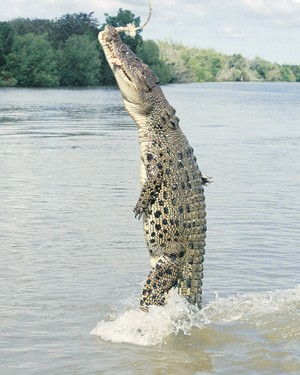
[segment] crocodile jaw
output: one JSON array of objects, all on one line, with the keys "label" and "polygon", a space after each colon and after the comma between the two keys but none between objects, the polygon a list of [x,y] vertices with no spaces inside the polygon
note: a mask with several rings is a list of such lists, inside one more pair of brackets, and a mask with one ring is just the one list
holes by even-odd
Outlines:
[{"label": "crocodile jaw", "polygon": [[119,87],[121,92],[124,99],[129,102],[134,104],[138,104],[138,91],[136,86],[127,73],[121,60],[119,57],[123,54],[126,54],[127,51],[121,51],[119,45],[121,47],[118,35],[112,32],[108,33],[107,28],[105,30],[99,33],[98,37],[99,41],[102,46],[107,60],[117,81]]},{"label": "crocodile jaw", "polygon": [[148,102],[149,104],[149,98],[147,94],[151,95],[152,91],[156,88],[159,81],[158,79],[147,65],[140,60],[122,41],[117,30],[110,25],[107,25],[103,31],[99,33],[98,39],[103,48],[106,57],[116,79],[123,97],[124,101],[132,105],[136,105],[143,109]]}]

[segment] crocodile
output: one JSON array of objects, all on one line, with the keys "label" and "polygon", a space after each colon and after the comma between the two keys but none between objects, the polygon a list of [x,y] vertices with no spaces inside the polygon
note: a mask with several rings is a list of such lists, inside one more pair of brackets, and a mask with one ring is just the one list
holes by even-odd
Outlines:
[{"label": "crocodile", "polygon": [[143,287],[140,302],[140,308],[144,311],[148,311],[151,305],[164,305],[167,301],[167,295],[170,289],[177,287],[178,293],[186,298],[192,304],[201,309],[201,302],[204,252],[206,232],[206,209],[203,185],[211,181],[200,172],[193,149],[189,144],[179,125],[179,119],[174,108],[169,104],[162,91],[157,77],[149,67],[133,53],[127,45],[122,42],[118,30],[111,25],[107,25],[104,30],[99,33],[99,41],[103,48],[107,60],[113,72],[122,95],[125,108],[137,125],[141,157],[141,192],[134,210],[135,215],[138,219],[143,218],[144,234],[150,257],[150,272]]}]

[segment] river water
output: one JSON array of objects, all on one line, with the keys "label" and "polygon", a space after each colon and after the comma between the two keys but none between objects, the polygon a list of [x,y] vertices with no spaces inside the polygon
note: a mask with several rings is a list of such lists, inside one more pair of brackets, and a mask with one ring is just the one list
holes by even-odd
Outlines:
[{"label": "river water", "polygon": [[119,91],[113,88],[75,89],[0,89],[0,276],[1,284],[0,307],[0,374],[18,374],[179,374],[300,374],[300,83],[210,83],[166,86],[164,91],[181,120],[181,126],[194,149],[202,172],[213,177],[213,183],[205,189],[207,205],[208,224],[202,311],[195,311],[173,291],[166,307],[153,307],[147,315],[138,309],[141,286],[149,270],[149,261],[143,237],[142,224],[135,219],[132,211],[139,194],[139,153],[136,127],[124,110]]}]

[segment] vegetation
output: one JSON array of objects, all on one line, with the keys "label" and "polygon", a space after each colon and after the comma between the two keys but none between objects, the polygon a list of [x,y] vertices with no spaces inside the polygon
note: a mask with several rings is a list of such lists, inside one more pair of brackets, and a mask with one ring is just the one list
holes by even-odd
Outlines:
[{"label": "vegetation", "polygon": [[98,30],[97,20],[93,18],[93,13],[88,14],[80,13],[71,15],[67,14],[56,20],[28,19],[19,18],[8,22],[0,22],[0,52],[4,51],[0,60],[0,85],[7,86],[46,87],[100,85],[101,62],[99,56],[99,44],[97,40]]},{"label": "vegetation", "polygon": [[190,48],[180,44],[168,41],[169,42],[158,42],[160,53],[160,58],[171,66],[171,73],[173,78],[173,82],[184,82],[227,81],[268,81],[272,82],[279,81],[286,81],[291,82],[296,81],[300,82],[300,65],[284,65],[274,64],[257,57],[250,61],[238,53],[230,56],[217,52],[212,49],[206,49]]},{"label": "vegetation", "polygon": [[136,52],[139,57],[148,64],[150,68],[154,71],[159,78],[161,84],[169,83],[173,80],[173,76],[171,72],[171,65],[160,58],[160,53],[158,45],[152,40],[147,40],[137,46]]},{"label": "vegetation", "polygon": [[100,61],[97,40],[93,40],[89,35],[71,35],[66,41],[60,57],[60,85],[65,86],[93,86],[99,84],[100,80]]},{"label": "vegetation", "polygon": [[4,75],[10,77],[10,82],[16,82],[18,85],[30,87],[39,86],[59,86],[57,62],[55,58],[55,52],[51,44],[47,39],[44,34],[40,35],[34,35],[32,32],[24,35],[16,35],[11,51],[7,57]]},{"label": "vegetation", "polygon": [[[108,65],[102,49],[97,39],[98,33],[108,24],[115,26],[125,26],[129,23],[140,26],[140,18],[135,16],[130,10],[119,9],[116,16],[105,15],[105,23],[100,26],[98,20],[90,13],[67,14],[55,20],[17,18],[8,22],[0,22],[0,86],[48,87],[67,86],[86,86],[109,85],[115,84],[115,79]],[[139,29],[134,39],[121,32],[121,38],[138,56],[150,66],[159,78],[162,84],[176,82],[236,81],[300,81],[300,65],[285,65],[273,64],[258,57],[253,60],[249,60],[239,54],[229,56],[210,49],[190,48],[172,41],[156,42],[149,40],[144,41]]]}]

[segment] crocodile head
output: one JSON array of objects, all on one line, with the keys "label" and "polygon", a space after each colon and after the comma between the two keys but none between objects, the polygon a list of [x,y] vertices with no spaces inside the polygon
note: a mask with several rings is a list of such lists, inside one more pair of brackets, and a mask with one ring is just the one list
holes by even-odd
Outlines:
[{"label": "crocodile head", "polygon": [[108,24],[103,31],[99,33],[99,40],[104,50],[108,62],[113,72],[123,97],[126,109],[132,116],[139,126],[141,118],[152,112],[154,105],[157,109],[157,102],[161,102],[162,106],[165,100],[164,96],[158,84],[159,80],[149,67],[136,56],[121,39],[117,30]]}]

